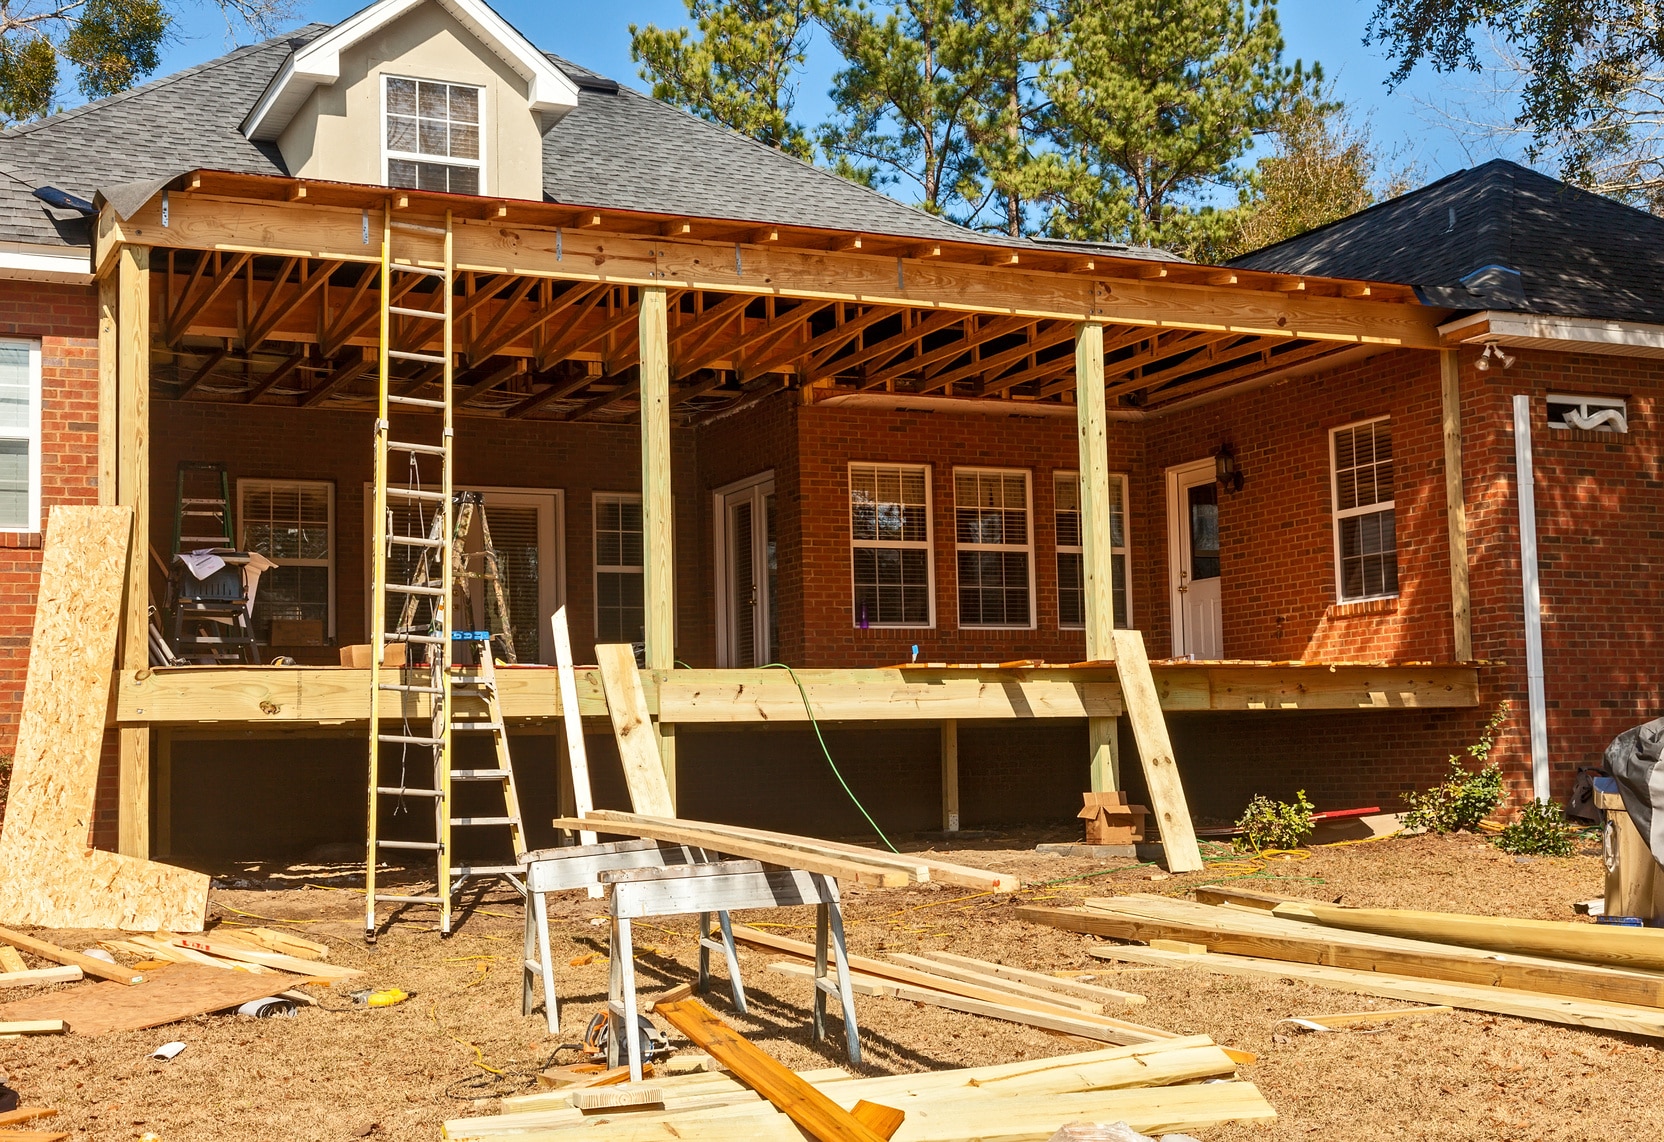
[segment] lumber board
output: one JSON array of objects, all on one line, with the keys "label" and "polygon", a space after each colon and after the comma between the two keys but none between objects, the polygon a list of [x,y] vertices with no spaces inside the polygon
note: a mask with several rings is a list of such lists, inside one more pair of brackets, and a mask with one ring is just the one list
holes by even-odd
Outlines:
[{"label": "lumber board", "polygon": [[[822,856],[761,842],[735,838],[672,822],[661,823],[640,820],[630,823],[608,822],[598,830],[603,833],[614,833],[684,844],[737,857],[833,877],[875,887],[900,887],[909,883],[906,873],[832,856]],[[552,823],[554,828],[572,830],[596,827],[597,818],[555,818]]]},{"label": "lumber board", "polygon": [[35,1018],[33,1019],[0,1019],[0,1036],[23,1036],[63,1034],[69,1029],[62,1018]]},{"label": "lumber board", "polygon": [[[892,982],[863,973],[851,971],[849,975],[851,994],[869,997],[894,997],[896,987]],[[768,971],[791,977],[811,980],[815,978],[815,971],[812,965],[799,961],[783,961],[767,964]]]},{"label": "lumber board", "polygon": [[1146,782],[1150,806],[1162,840],[1165,862],[1172,873],[1201,871],[1204,867],[1141,632],[1119,629],[1111,631],[1117,669]]},{"label": "lumber board", "polygon": [[905,953],[889,953],[890,959],[895,962],[963,982],[977,984],[1001,991],[1093,1014],[1104,1014],[1104,1005],[1098,1001],[1051,992],[1019,981],[945,962]]},{"label": "lumber board", "polygon": [[1190,967],[1222,974],[1293,979],[1364,995],[1542,1021],[1589,1029],[1664,1038],[1664,1013],[1649,1007],[1548,995],[1501,987],[1458,983],[1382,972],[1285,961],[1213,952],[1189,955],[1121,945],[1088,949],[1094,955],[1166,967]]},{"label": "lumber board", "polygon": [[271,951],[280,952],[306,960],[327,960],[329,955],[328,945],[309,940],[292,932],[260,927],[232,927],[223,925],[214,929],[215,939],[226,939]]},{"label": "lumber board", "polygon": [[209,879],[200,873],[88,848],[123,599],[134,513],[127,507],[53,506],[49,518],[6,816],[0,835],[0,924],[57,928],[202,928]]},{"label": "lumber board", "polygon": [[892,986],[893,998],[1117,1044],[1149,1041],[1144,1036],[1107,1025],[1079,1011],[1058,1007],[1042,1009],[1031,1006],[1017,1006],[1012,1003],[973,998],[929,988],[897,983]]},{"label": "lumber board", "polygon": [[1099,936],[1147,943],[1153,939],[1176,939],[1205,945],[1209,951],[1499,987],[1586,999],[1664,1008],[1664,975],[1505,955],[1427,942],[1358,934],[1241,911],[1136,897],[1119,906],[1124,909],[1019,907],[1019,919]]},{"label": "lumber board", "polygon": [[10,1111],[0,1112],[0,1127],[9,1127],[28,1122],[42,1120],[56,1116],[59,1111],[55,1108],[20,1106]]},{"label": "lumber board", "polygon": [[689,825],[709,832],[820,854],[833,855],[860,862],[903,870],[919,882],[931,881],[986,891],[1001,892],[1016,891],[1021,879],[1012,874],[1000,873],[946,861],[922,853],[894,853],[852,844],[740,826],[687,820],[654,818],[605,810],[596,810],[584,815],[606,821],[645,820]]},{"label": "lumber board", "polygon": [[659,752],[641,680],[636,668],[633,650],[628,644],[597,644],[596,650],[602,684],[633,807],[636,813],[670,819],[676,816],[673,800]]},{"label": "lumber board", "polygon": [[1121,1002],[1135,1005],[1147,1003],[1147,997],[1139,994],[1080,981],[941,951],[926,951],[921,954],[927,959],[947,964],[954,964],[1048,989],[1082,996],[1107,1002]]},{"label": "lumber board", "polygon": [[[552,637],[556,653],[559,699],[573,798],[574,816],[585,817],[593,810],[593,798],[573,655],[565,605],[561,605],[551,618]],[[579,830],[579,844],[589,845],[597,842],[597,835],[591,830]]]},{"label": "lumber board", "polygon": [[82,979],[84,974],[78,966],[59,966],[50,968],[34,969],[27,969],[15,972],[0,973],[0,989],[30,987],[59,983],[76,982]]},{"label": "lumber board", "polygon": [[1332,1027],[1365,1025],[1405,1018],[1451,1012],[1454,1008],[1446,1004],[1394,1009],[1372,1010],[1298,1016],[1301,1021]]},{"label": "lumber board", "polygon": [[346,979],[363,974],[360,970],[301,958],[283,953],[245,947],[237,942],[210,935],[170,935],[167,941],[175,946],[194,950],[242,963],[257,965],[302,976],[334,980]]},{"label": "lumber board", "polygon": [[758,1092],[818,1142],[885,1142],[884,1138],[832,1101],[828,1096],[752,1044],[691,995],[691,988],[684,986],[653,1003],[652,1012],[673,1026],[697,1046]]},{"label": "lumber board", "polygon": [[4,1142],[67,1142],[71,1137],[70,1132],[54,1131],[8,1131],[4,1136]]},{"label": "lumber board", "polygon": [[1279,918],[1302,921],[1359,932],[1429,940],[1499,952],[1572,960],[1608,966],[1664,972],[1664,929],[1394,909],[1348,908],[1314,902],[1292,902],[1278,905],[1271,912]]},{"label": "lumber board", "polygon": [[803,706],[805,691],[816,721],[857,721],[1113,717],[1122,711],[1120,687],[1112,682],[1040,677],[1013,677],[998,686],[975,676],[941,678],[929,684],[900,671],[868,672],[879,676],[821,680],[799,671],[803,691],[785,671],[745,671],[745,678],[730,670],[679,670],[667,673],[658,686],[659,714],[666,721],[689,723],[807,722],[810,716]]},{"label": "lumber board", "polygon": [[15,949],[8,944],[0,943],[0,973],[14,974],[28,970],[27,965]]},{"label": "lumber board", "polygon": [[67,1021],[73,1034],[90,1035],[146,1029],[202,1014],[233,1008],[250,1000],[272,996],[293,982],[289,977],[223,971],[197,964],[174,964],[135,988],[106,983],[42,995],[0,1006],[0,1019],[57,1018]]},{"label": "lumber board", "polygon": [[61,965],[77,967],[86,975],[123,984],[134,984],[142,982],[144,976],[125,967],[61,947],[48,941],[0,926],[0,941],[20,950]]},{"label": "lumber board", "polygon": [[[728,1073],[721,1071],[701,1072],[685,1075],[662,1075],[656,1066],[653,1082],[665,1092],[667,1111],[761,1101],[761,1096]],[[504,1098],[499,1103],[500,1112],[505,1118],[536,1113],[544,1116],[534,1121],[552,1123],[570,1119],[560,1117],[557,1112],[570,1109],[567,1097],[573,1087],[563,1088]],[[849,1080],[852,1076],[842,1068],[830,1067],[797,1072],[800,1077],[819,1086]],[[622,1067],[627,1080],[628,1070]]]}]

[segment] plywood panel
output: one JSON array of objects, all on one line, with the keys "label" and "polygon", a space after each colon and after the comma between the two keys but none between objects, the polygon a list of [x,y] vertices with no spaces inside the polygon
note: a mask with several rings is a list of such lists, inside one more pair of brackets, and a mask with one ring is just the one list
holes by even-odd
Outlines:
[{"label": "plywood panel", "polygon": [[0,1006],[0,1020],[58,1018],[66,1021],[72,1034],[91,1035],[156,1027],[200,1014],[232,1008],[250,1000],[277,994],[296,982],[295,977],[276,973],[257,975],[184,962],[156,970],[143,984],[129,987],[111,982],[59,991]]}]

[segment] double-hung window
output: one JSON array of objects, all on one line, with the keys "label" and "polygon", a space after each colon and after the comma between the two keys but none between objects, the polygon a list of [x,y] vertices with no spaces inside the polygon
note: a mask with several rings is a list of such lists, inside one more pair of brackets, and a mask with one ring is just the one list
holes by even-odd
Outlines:
[{"label": "double-hung window", "polygon": [[[335,548],[334,543],[334,485],[329,481],[240,479],[237,486],[242,549],[262,554],[278,565],[263,572],[258,581],[252,618],[257,639],[271,644],[274,620],[288,624],[309,624],[313,635],[284,645],[307,644],[332,637],[335,628],[334,607]],[[287,639],[308,628],[296,625],[286,625]]]},{"label": "double-hung window", "polygon": [[471,195],[483,194],[482,137],[482,91],[478,87],[391,76],[385,76],[384,147],[385,181],[388,186]]},{"label": "double-hung window", "polygon": [[930,525],[929,469],[925,466],[853,464],[849,468],[854,626],[861,627],[927,627],[933,625]]},{"label": "double-hung window", "polygon": [[955,523],[960,627],[1032,627],[1032,544],[1029,473],[1025,470],[981,469],[955,469]]},{"label": "double-hung window", "polygon": [[1338,599],[1343,602],[1395,596],[1399,590],[1395,535],[1393,460],[1389,418],[1384,417],[1334,429],[1331,433],[1335,547]]},{"label": "double-hung window", "polygon": [[39,532],[41,521],[41,439],[40,406],[41,381],[40,348],[36,341],[0,340],[0,531]]},{"label": "double-hung window", "polygon": [[[1080,630],[1085,624],[1084,557],[1078,472],[1055,472],[1054,477],[1054,512],[1060,627]],[[1123,629],[1131,628],[1128,580],[1130,567],[1126,529],[1127,476],[1112,473],[1109,478],[1114,625]]]},{"label": "double-hung window", "polygon": [[596,619],[596,642],[601,643],[636,643],[644,641],[643,521],[640,495],[625,493],[596,493],[593,500]]}]

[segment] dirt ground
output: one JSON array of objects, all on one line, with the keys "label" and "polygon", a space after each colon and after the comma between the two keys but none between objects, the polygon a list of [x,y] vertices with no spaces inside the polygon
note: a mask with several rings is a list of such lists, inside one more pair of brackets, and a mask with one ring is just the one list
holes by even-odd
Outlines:
[{"label": "dirt ground", "polygon": [[[1304,1034],[1278,1022],[1287,1017],[1397,1005],[1286,980],[1221,977],[1190,969],[1107,969],[1085,952],[1093,939],[1016,921],[1014,905],[1138,891],[1180,895],[1195,884],[1235,877],[1240,887],[1367,906],[1397,906],[1562,919],[1602,889],[1601,863],[1592,851],[1564,859],[1508,857],[1476,837],[1416,837],[1312,850],[1309,858],[1259,868],[1232,862],[1216,845],[1208,873],[1180,877],[1129,860],[1110,865],[1034,853],[1039,834],[1009,834],[945,849],[967,862],[1019,874],[1029,887],[1007,898],[930,885],[907,890],[847,890],[846,913],[851,948],[861,954],[938,949],[1039,969],[1092,969],[1105,984],[1145,994],[1149,1003],[1116,1014],[1177,1032],[1205,1034],[1259,1056],[1244,1070],[1280,1113],[1275,1123],[1201,1131],[1206,1142],[1240,1139],[1595,1139],[1664,1137],[1664,1043],[1464,1012],[1392,1022],[1376,1033]],[[164,1142],[234,1139],[436,1139],[446,1118],[495,1113],[495,1097],[528,1088],[538,1067],[578,1057],[565,1049],[604,1000],[608,969],[601,902],[570,895],[551,902],[564,1033],[548,1037],[541,1016],[521,1017],[518,962],[522,912],[513,890],[491,890],[445,941],[412,911],[369,948],[362,941],[362,898],[350,868],[220,870],[209,912],[221,924],[287,923],[332,947],[332,962],[364,969],[363,977],[320,992],[321,1006],[278,1021],[215,1015],[145,1032],[0,1041],[0,1069],[28,1103],[61,1109],[50,1125],[85,1140],[132,1140],[152,1133]],[[1087,1041],[886,998],[857,998],[867,1074],[994,1063],[1092,1049]],[[733,1016],[721,975],[711,1003],[756,1042],[794,1068],[847,1064],[836,1019],[828,1043],[814,1044],[809,1031],[810,983],[767,971],[772,955],[741,950],[750,1016]],[[643,992],[692,978],[696,944],[692,917],[638,928],[638,975]],[[352,1004],[348,991],[395,985],[414,995],[399,1007],[371,1010]],[[801,938],[812,938],[812,914],[807,909],[751,917]],[[170,1063],[149,1060],[146,1053],[172,1039],[188,1048]],[[98,933],[57,933],[53,938],[79,949]]]}]

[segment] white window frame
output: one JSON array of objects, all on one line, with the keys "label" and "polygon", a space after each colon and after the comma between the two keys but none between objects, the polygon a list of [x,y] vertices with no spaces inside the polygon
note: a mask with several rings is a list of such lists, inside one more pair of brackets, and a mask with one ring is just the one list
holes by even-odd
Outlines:
[{"label": "white window frame", "polygon": [[[471,167],[478,170],[478,196],[488,195],[486,88],[478,85],[438,79],[426,79],[417,76],[385,73],[381,76],[380,91],[380,127],[381,173],[382,185],[389,185],[389,165],[392,160],[433,163],[450,166]],[[390,150],[387,141],[388,96],[386,83],[393,79],[440,84],[452,87],[472,88],[479,93],[479,156],[474,160]]]},{"label": "white window frame", "polygon": [[[1033,505],[1033,479],[1031,469],[982,466],[963,466],[952,468],[954,492],[955,616],[958,629],[973,630],[1037,630],[1034,543],[1035,524]],[[1026,554],[1029,621],[1021,624],[965,623],[959,613],[958,555],[962,552],[985,552],[1012,553],[1018,551]],[[1026,535],[1024,544],[988,544],[959,542],[957,525],[958,521],[957,482],[961,474],[994,474],[1002,477],[1017,474],[1022,475],[1024,482]]]},{"label": "white window frame", "polygon": [[[1575,406],[1575,411],[1584,416],[1597,415],[1604,412],[1617,412],[1617,418],[1605,418],[1605,422],[1583,431],[1599,432],[1613,435],[1628,434],[1627,398],[1622,397],[1601,396],[1591,394],[1579,395],[1551,393],[1545,399],[1545,410],[1557,406]],[[1551,418],[1546,421],[1548,429],[1559,431],[1569,431],[1576,427],[1562,420],[1558,421]]]},{"label": "white window frame", "polygon": [[[849,584],[851,607],[850,615],[852,628],[860,629],[860,616],[856,601],[857,586],[854,576],[854,551],[861,548],[911,550],[924,550],[927,578],[928,622],[924,624],[868,622],[867,629],[898,629],[931,630],[937,627],[935,567],[933,550],[934,524],[933,473],[931,464],[870,460],[866,461],[850,461],[846,466],[846,478],[844,492],[844,524],[850,537]],[[914,470],[924,473],[926,534],[924,541],[868,539],[854,538],[852,512],[852,473],[856,467],[881,469]]]},{"label": "white window frame", "polygon": [[0,338],[0,344],[25,346],[29,354],[27,386],[28,392],[27,428],[0,428],[0,439],[23,440],[28,444],[28,482],[25,525],[13,527],[0,527],[0,531],[12,534],[39,534],[42,530],[42,384],[42,354],[40,340],[21,338]]},{"label": "white window frame", "polygon": [[[1333,427],[1329,431],[1329,467],[1332,516],[1332,532],[1336,603],[1342,605],[1398,598],[1398,591],[1348,597],[1344,593],[1344,565],[1341,546],[1341,520],[1389,511],[1394,512],[1395,562],[1397,529],[1395,498],[1342,510],[1339,506],[1338,479],[1338,459],[1336,447],[1338,433],[1385,421],[1390,427],[1391,417],[1389,413]],[[1397,450],[1395,441],[1394,448],[1394,487],[1397,480],[1396,466]]]},{"label": "white window frame", "polygon": [[[636,492],[595,491],[592,495],[590,532],[592,575],[592,627],[597,643],[600,639],[599,576],[604,573],[615,574],[634,572],[642,576],[645,589],[646,521],[643,517],[643,563],[636,565],[604,565],[599,562],[597,536],[599,515],[598,508],[604,502],[642,504],[642,495]],[[646,623],[645,594],[644,596],[644,636]]]},{"label": "white window frame", "polygon": [[[279,566],[326,567],[328,572],[328,599],[325,637],[326,643],[336,638],[338,607],[337,567],[339,538],[335,484],[333,480],[295,477],[239,477],[236,481],[236,534],[239,550],[249,550],[244,530],[246,523],[244,507],[246,491],[255,488],[274,488],[300,486],[322,487],[326,491],[328,510],[328,536],[329,556],[326,560],[289,558],[272,560]],[[258,605],[259,589],[257,584],[255,598]]]},{"label": "white window frame", "polygon": [[[1116,582],[1126,594],[1126,623],[1119,629],[1134,629],[1133,596],[1130,588],[1131,548],[1131,516],[1129,508],[1130,480],[1128,473],[1110,472],[1108,479],[1120,485],[1123,525],[1122,529],[1123,541],[1122,546],[1111,546],[1112,559],[1120,559],[1115,568],[1119,574]],[[1062,481],[1071,481],[1079,488],[1079,472],[1070,470],[1054,470],[1053,535],[1057,538],[1056,523],[1058,512],[1055,497],[1057,484]],[[1056,541],[1054,554],[1082,554],[1084,574],[1084,548],[1080,545],[1066,545]],[[1084,630],[1084,622],[1076,624],[1064,623],[1061,618],[1061,604],[1059,601],[1059,630]],[[1057,586],[1060,600],[1061,592],[1061,576],[1058,576]]]}]

